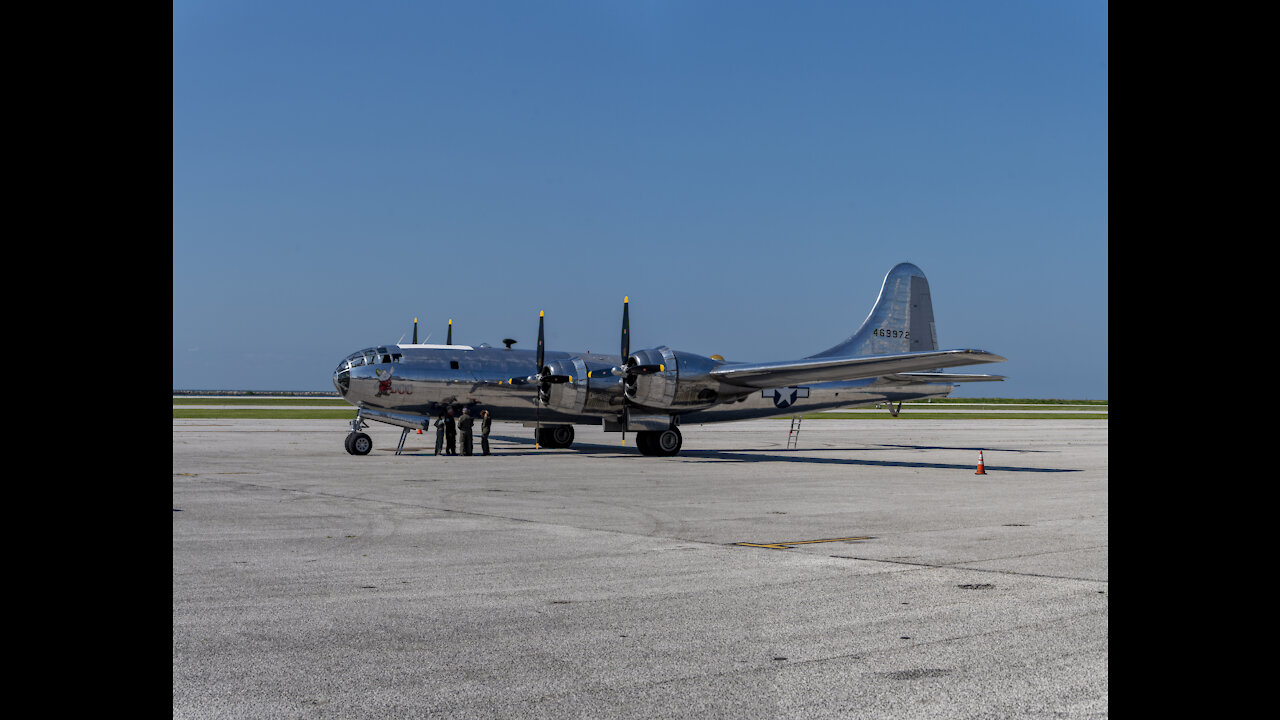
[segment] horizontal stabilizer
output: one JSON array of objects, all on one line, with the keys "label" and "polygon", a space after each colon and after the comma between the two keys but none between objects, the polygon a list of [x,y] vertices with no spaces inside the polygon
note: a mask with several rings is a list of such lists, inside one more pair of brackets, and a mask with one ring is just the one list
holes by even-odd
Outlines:
[{"label": "horizontal stabilizer", "polygon": [[709,374],[725,383],[744,387],[767,388],[818,382],[843,381],[922,371],[931,371],[939,368],[1005,361],[1004,357],[976,349],[955,349],[855,357],[818,357],[795,361],[729,364],[715,368]]}]

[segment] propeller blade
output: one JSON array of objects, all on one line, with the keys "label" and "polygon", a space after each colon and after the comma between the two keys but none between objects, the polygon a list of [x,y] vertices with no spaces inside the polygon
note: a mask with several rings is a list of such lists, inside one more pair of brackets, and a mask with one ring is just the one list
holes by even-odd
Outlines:
[{"label": "propeller blade", "polygon": [[[629,296],[624,296],[624,301],[623,316],[621,338],[621,366],[618,370],[621,375],[625,370],[627,361],[630,355],[629,320]],[[621,435],[622,445],[626,446],[626,398],[624,394],[623,399],[623,429]]]},{"label": "propeller blade", "polygon": [[537,372],[541,372],[544,365],[544,313],[540,310],[539,323],[539,329],[537,345],[537,354],[536,358],[537,364]]},{"label": "propeller blade", "polygon": [[[539,329],[536,354],[537,368],[536,373],[541,374],[544,360],[544,311],[540,310],[539,317]],[[542,404],[540,395],[541,391],[539,386],[539,396],[535,398],[535,416],[536,420],[535,441],[535,449],[540,449],[541,428],[540,423],[540,409]]]},{"label": "propeller blade", "polygon": [[448,325],[448,333],[446,343],[448,345],[452,345],[452,319],[450,319]]},{"label": "propeller blade", "polygon": [[622,325],[621,338],[621,352],[622,362],[625,363],[630,354],[629,349],[629,297],[624,296],[624,304]]},{"label": "propeller blade", "polygon": [[417,328],[418,320],[415,316],[414,321],[413,333],[413,337],[412,344],[418,344],[418,337]]}]

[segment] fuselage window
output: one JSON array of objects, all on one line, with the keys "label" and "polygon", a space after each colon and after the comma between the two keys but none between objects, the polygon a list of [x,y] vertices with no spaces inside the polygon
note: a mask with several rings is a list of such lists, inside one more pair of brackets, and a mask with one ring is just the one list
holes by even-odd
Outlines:
[{"label": "fuselage window", "polygon": [[459,367],[459,362],[455,360],[456,361],[450,361],[450,368],[455,370],[460,368]]}]

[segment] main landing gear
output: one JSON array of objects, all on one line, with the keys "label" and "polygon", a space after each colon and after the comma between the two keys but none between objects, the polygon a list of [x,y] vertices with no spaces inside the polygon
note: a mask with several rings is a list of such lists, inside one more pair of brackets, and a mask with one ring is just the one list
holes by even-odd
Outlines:
[{"label": "main landing gear", "polygon": [[673,456],[679,453],[682,445],[682,436],[678,428],[674,426],[665,430],[655,431],[637,431],[636,443],[642,454],[652,456]]},{"label": "main landing gear", "polygon": [[540,428],[535,431],[535,439],[538,445],[545,448],[569,448],[573,441],[575,436],[573,425],[557,425]]}]

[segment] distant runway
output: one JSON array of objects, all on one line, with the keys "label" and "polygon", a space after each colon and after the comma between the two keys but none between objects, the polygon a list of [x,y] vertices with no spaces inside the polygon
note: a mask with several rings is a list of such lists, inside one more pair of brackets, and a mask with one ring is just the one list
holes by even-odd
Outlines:
[{"label": "distant runway", "polygon": [[[684,427],[684,450],[676,458],[641,457],[630,436],[579,427],[573,450],[534,449],[531,429],[495,422],[492,457],[434,457],[434,435],[410,433],[402,456],[394,455],[400,429],[371,422],[375,450],[366,457],[346,455],[344,420],[173,420],[173,718],[345,717],[520,718],[1106,717],[1108,713],[1108,449],[1106,420],[825,420],[804,423],[797,450],[786,450],[789,419]],[[987,475],[974,474],[981,449]]]}]

